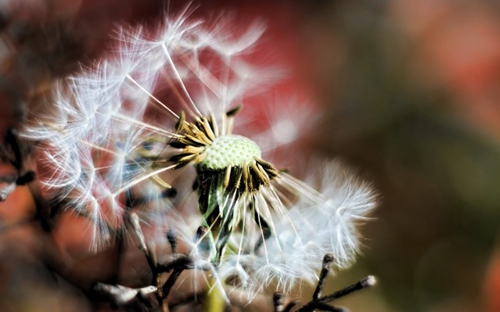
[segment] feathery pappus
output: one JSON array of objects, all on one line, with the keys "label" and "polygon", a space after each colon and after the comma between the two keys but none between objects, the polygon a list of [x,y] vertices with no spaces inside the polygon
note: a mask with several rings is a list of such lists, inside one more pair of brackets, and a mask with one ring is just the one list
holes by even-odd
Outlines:
[{"label": "feathery pappus", "polygon": [[166,18],[159,31],[140,29],[122,29],[119,33],[119,45],[108,59],[63,82],[55,95],[53,111],[38,116],[24,131],[24,137],[38,141],[44,148],[46,163],[51,173],[42,179],[49,198],[89,218],[95,225],[93,231],[96,245],[105,244],[123,227],[123,219],[127,210],[138,209],[149,226],[183,231],[181,223],[167,217],[164,211],[183,216],[169,200],[173,188],[168,175],[191,166],[196,174],[193,190],[197,195],[198,223],[205,231],[192,243],[187,237],[184,243],[193,245],[192,252],[201,255],[195,260],[210,264],[222,279],[253,288],[262,288],[276,277],[281,287],[288,290],[296,279],[313,279],[325,253],[332,253],[340,267],[351,261],[358,248],[356,225],[375,205],[373,190],[333,163],[320,164],[322,184],[315,188],[295,178],[266,160],[259,146],[236,124],[245,117],[245,110],[252,110],[251,100],[268,92],[284,73],[275,66],[259,66],[248,56],[258,48],[258,41],[265,29],[261,23],[253,23],[245,29],[230,30],[232,21],[224,16],[211,21],[194,20],[185,12],[177,16]]}]

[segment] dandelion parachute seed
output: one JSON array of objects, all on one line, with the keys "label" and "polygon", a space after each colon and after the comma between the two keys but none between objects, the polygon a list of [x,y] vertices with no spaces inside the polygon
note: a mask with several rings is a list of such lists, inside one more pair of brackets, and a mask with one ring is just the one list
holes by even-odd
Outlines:
[{"label": "dandelion parachute seed", "polygon": [[[86,216],[94,223],[96,246],[104,243],[123,226],[122,218],[127,210],[139,208],[141,222],[159,229],[160,235],[149,239],[165,239],[165,230],[178,231],[184,245],[192,246],[193,260],[213,266],[218,278],[255,289],[264,288],[274,277],[285,293],[299,279],[313,280],[325,254],[332,253],[338,266],[348,265],[357,249],[358,243],[355,223],[365,219],[364,215],[374,207],[374,195],[371,189],[331,163],[321,166],[324,182],[317,190],[281,171],[263,159],[261,149],[252,139],[235,134],[239,128],[233,119],[245,117],[238,113],[241,102],[250,110],[256,93],[266,91],[281,71],[255,66],[247,57],[263,31],[261,24],[255,24],[237,36],[230,34],[231,24],[222,17],[213,24],[191,21],[187,13],[165,20],[162,32],[152,35],[143,29],[120,32],[120,45],[115,56],[66,81],[55,95],[56,106],[51,114],[38,116],[24,132],[24,136],[42,142],[51,148],[41,149],[52,172],[43,181],[50,197]],[[167,176],[188,165],[194,167],[196,174],[197,211],[174,209],[164,194],[171,186]],[[193,231],[201,225],[205,229],[197,242],[192,243]],[[199,249],[208,245],[209,255]]]}]

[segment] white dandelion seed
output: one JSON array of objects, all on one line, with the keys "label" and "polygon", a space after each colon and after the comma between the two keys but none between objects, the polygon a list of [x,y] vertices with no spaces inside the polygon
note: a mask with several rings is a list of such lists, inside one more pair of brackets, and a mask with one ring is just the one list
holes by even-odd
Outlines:
[{"label": "white dandelion seed", "polygon": [[[324,181],[317,190],[281,171],[263,158],[261,148],[252,140],[240,134],[233,134],[233,123],[237,120],[239,107],[260,92],[269,90],[283,71],[254,65],[248,57],[258,44],[264,28],[261,23],[254,24],[236,36],[230,32],[230,23],[222,17],[214,24],[192,19],[187,15],[183,14],[166,20],[158,33],[148,33],[145,29],[119,31],[120,44],[114,53],[114,57],[67,81],[68,86],[56,94],[56,114],[41,117],[25,131],[24,136],[42,142],[51,148],[45,149],[47,161],[53,173],[43,181],[52,196],[94,221],[96,225],[95,235],[97,244],[103,244],[120,225],[125,211],[145,199],[156,213],[169,206],[163,199],[162,192],[170,187],[164,176],[186,166],[193,166],[196,172],[197,213],[187,218],[181,211],[170,212],[170,217],[160,218],[169,228],[178,230],[191,255],[198,263],[211,266],[218,282],[230,279],[238,285],[260,291],[274,279],[282,290],[288,291],[297,280],[314,280],[325,253],[333,253],[339,267],[347,266],[359,246],[355,226],[374,207],[373,193],[367,185],[358,182],[349,175],[338,177],[339,169],[331,164],[322,166]],[[301,131],[284,120],[273,131]],[[208,232],[194,240],[193,229],[202,224]],[[290,138],[280,137],[287,144],[299,135],[293,132]],[[143,218],[143,222],[153,222],[154,218]]]}]

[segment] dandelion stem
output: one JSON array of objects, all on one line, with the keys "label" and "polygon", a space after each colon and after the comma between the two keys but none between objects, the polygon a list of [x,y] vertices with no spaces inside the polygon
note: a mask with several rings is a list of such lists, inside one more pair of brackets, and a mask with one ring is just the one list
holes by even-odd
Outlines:
[{"label": "dandelion stem", "polygon": [[212,276],[209,276],[208,280],[209,284],[209,290],[206,297],[206,307],[207,311],[214,312],[223,312],[225,309],[225,302],[223,298],[223,295],[220,288],[217,284],[217,280]]}]

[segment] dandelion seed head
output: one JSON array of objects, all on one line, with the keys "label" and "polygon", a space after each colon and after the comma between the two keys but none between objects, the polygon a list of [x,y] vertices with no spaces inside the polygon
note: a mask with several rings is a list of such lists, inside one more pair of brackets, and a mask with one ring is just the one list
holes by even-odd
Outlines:
[{"label": "dandelion seed head", "polygon": [[[351,263],[359,248],[357,224],[366,220],[366,214],[375,206],[372,188],[335,163],[318,163],[309,171],[313,177],[304,183],[265,160],[268,152],[279,147],[295,144],[315,121],[315,114],[304,109],[274,107],[267,93],[285,71],[255,64],[250,57],[264,31],[262,23],[251,24],[245,31],[230,32],[228,19],[222,17],[213,23],[193,19],[186,13],[167,18],[153,33],[142,29],[122,29],[117,32],[118,46],[110,59],[104,60],[60,84],[54,95],[55,109],[48,114],[41,115],[23,132],[26,137],[43,143],[46,165],[52,170],[42,179],[48,196],[93,222],[92,234],[96,247],[108,243],[116,233],[127,230],[124,219],[128,211],[136,212],[152,244],[167,246],[166,231],[175,231],[180,242],[180,251],[192,257],[195,264],[211,267],[215,278],[257,292],[274,285],[282,292],[289,292],[298,282],[315,280],[324,255],[332,253],[337,267],[344,268]],[[260,131],[247,131],[251,118],[233,108],[243,104],[250,113],[259,99],[269,108],[267,128]],[[189,186],[190,195],[171,200],[165,194],[174,187],[173,178],[188,167],[196,174],[195,187]],[[206,231],[196,237],[195,232],[201,227]]]},{"label": "dandelion seed head", "polygon": [[213,143],[207,147],[205,151],[207,155],[205,159],[199,163],[199,166],[211,170],[217,170],[224,169],[231,166],[236,166],[247,165],[255,160],[255,158],[260,158],[261,154],[260,147],[251,140],[245,137],[237,135],[224,135],[214,139]]}]

